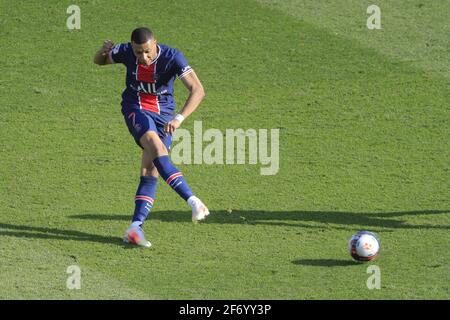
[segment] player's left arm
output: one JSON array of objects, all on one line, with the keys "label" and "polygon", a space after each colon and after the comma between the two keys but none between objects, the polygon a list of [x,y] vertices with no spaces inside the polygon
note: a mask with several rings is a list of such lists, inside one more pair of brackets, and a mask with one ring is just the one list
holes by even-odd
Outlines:
[{"label": "player's left arm", "polygon": [[180,127],[182,121],[195,111],[205,96],[205,92],[201,82],[193,70],[187,74],[180,79],[184,85],[189,91],[190,93],[183,107],[176,117],[170,121],[165,125],[165,132],[172,134],[176,129]]}]

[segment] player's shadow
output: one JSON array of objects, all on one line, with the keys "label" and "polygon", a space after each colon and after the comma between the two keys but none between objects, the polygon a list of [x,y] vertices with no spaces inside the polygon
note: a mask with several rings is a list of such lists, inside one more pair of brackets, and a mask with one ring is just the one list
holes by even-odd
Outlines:
[{"label": "player's shadow", "polygon": [[[256,225],[289,226],[322,229],[343,229],[347,230],[367,228],[373,231],[391,229],[439,229],[446,230],[450,229],[450,224],[410,224],[400,218],[410,216],[425,216],[450,213],[450,210],[428,210],[385,212],[348,212],[326,211],[251,211],[237,210],[235,211],[213,211],[207,220],[206,224],[229,224]],[[28,226],[0,223],[0,235],[25,238],[71,240],[111,244],[124,245],[121,238],[117,236],[106,236],[79,231],[39,226]],[[163,212],[152,212],[150,219],[165,222],[191,222],[190,211],[181,212],[177,211],[165,211]],[[80,214],[69,216],[69,218],[86,220],[119,221],[127,225],[131,218],[130,214]],[[294,264],[302,265],[337,266],[347,265],[348,262],[333,260],[295,260]]]},{"label": "player's shadow", "polygon": [[95,242],[106,244],[119,244],[123,245],[122,239],[119,237],[114,237],[98,235],[79,231],[35,226],[28,226],[0,223],[0,236],[12,236],[20,238],[45,239],[68,240]]},{"label": "player's shadow", "polygon": [[[450,224],[411,224],[401,217],[416,216],[424,216],[422,220],[427,221],[425,217],[440,214],[450,213],[450,210],[428,210],[385,212],[356,212],[334,211],[263,211],[250,210],[252,211],[238,210],[229,212],[223,211],[212,211],[206,222],[208,224],[235,224],[258,225],[285,226],[293,226],[307,228],[317,228],[322,229],[327,228],[340,229],[369,228],[374,231],[378,229],[450,229]],[[150,214],[150,220],[156,220],[166,222],[189,222],[191,218],[189,211],[182,212],[176,211],[155,211]],[[112,214],[82,214],[69,216],[74,219],[94,220],[117,221],[130,221],[132,215]],[[450,222],[450,218],[446,220]]]}]

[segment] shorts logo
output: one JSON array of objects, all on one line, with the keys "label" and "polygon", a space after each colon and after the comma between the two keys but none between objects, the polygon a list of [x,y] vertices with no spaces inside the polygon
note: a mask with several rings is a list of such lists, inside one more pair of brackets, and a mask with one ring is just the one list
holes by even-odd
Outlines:
[{"label": "shorts logo", "polygon": [[141,126],[139,124],[135,124],[134,127],[134,129],[137,131],[135,132],[139,132],[141,130]]}]

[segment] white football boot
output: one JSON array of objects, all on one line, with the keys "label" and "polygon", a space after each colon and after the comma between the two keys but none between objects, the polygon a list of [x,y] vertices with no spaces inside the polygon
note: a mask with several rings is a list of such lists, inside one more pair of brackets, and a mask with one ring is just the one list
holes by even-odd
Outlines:
[{"label": "white football boot", "polygon": [[204,203],[198,198],[194,196],[191,196],[188,200],[188,204],[191,206],[192,210],[192,222],[197,223],[205,220],[206,218],[210,213],[208,209]]}]

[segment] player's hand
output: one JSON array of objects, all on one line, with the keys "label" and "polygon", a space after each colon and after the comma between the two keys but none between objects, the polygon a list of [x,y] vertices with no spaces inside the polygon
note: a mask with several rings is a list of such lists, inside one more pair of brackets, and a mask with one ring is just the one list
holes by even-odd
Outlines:
[{"label": "player's hand", "polygon": [[173,134],[174,131],[181,126],[181,122],[176,119],[172,119],[172,120],[165,124],[165,125],[164,129],[166,134]]},{"label": "player's hand", "polygon": [[105,40],[101,49],[102,55],[104,56],[108,54],[114,46],[114,43],[112,41],[108,40]]}]

